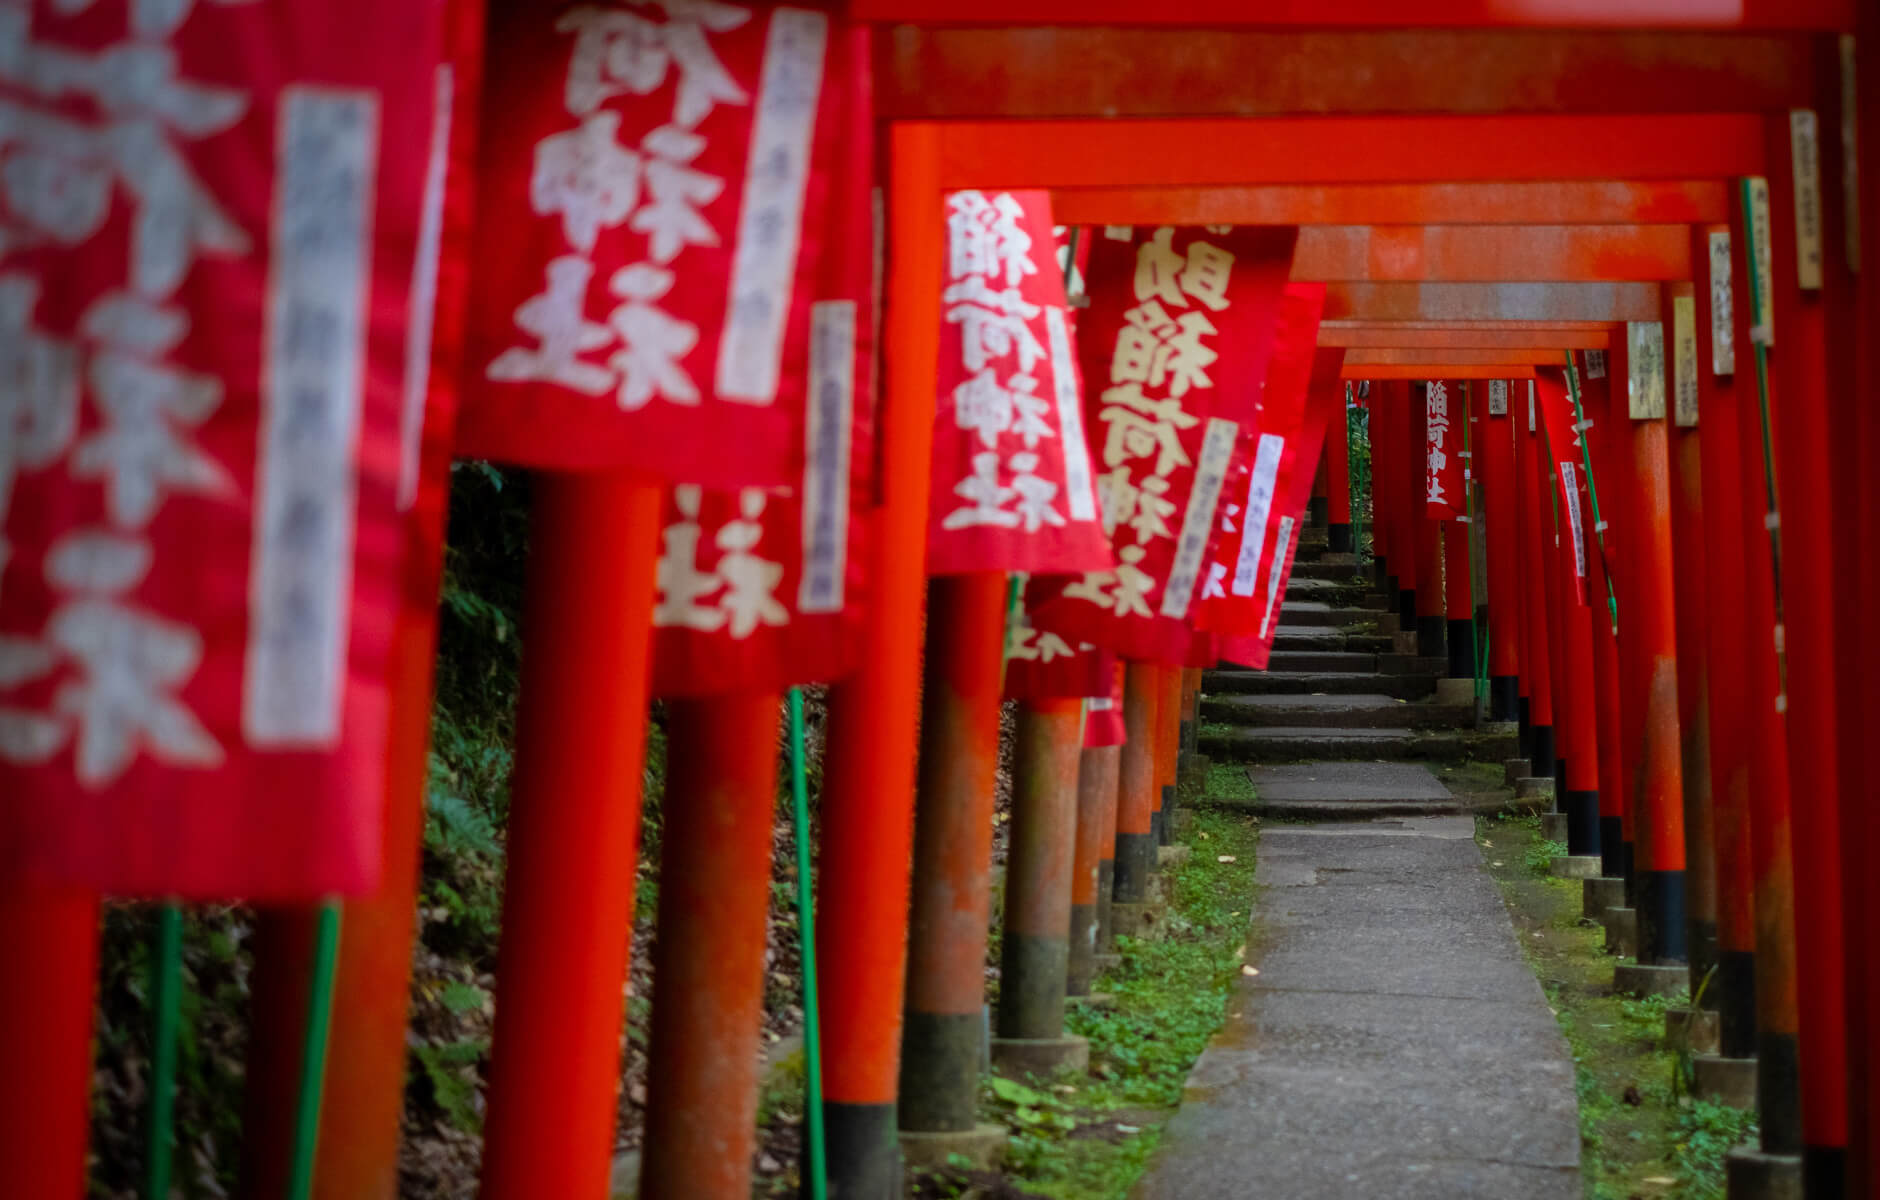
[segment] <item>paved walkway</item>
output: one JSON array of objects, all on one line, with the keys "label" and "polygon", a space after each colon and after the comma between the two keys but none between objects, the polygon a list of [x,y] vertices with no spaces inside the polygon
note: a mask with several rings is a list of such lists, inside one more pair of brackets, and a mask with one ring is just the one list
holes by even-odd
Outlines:
[{"label": "paved walkway", "polygon": [[1306,826],[1268,826],[1261,839],[1256,927],[1264,941],[1249,952],[1260,974],[1238,981],[1225,1026],[1195,1066],[1182,1108],[1166,1128],[1161,1150],[1134,1194],[1137,1200],[1204,1200],[1251,1197],[1291,1200],[1577,1200],[1581,1193],[1574,1073],[1568,1050],[1533,976],[1520,956],[1507,912],[1482,865],[1469,817],[1439,816]]}]

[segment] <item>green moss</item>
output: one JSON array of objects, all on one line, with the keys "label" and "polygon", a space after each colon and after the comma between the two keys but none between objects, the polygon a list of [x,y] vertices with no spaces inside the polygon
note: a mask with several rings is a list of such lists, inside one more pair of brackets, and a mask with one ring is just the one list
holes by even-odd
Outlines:
[{"label": "green moss", "polygon": [[1225,763],[1212,763],[1209,768],[1204,798],[1213,801],[1227,801],[1248,802],[1257,798],[1250,774],[1245,764]]}]

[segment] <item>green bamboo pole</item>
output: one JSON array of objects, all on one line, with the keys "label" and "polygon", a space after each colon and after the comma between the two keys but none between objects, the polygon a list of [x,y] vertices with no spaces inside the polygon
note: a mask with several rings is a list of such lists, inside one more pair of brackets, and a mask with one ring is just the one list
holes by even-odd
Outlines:
[{"label": "green bamboo pole", "polygon": [[[1607,550],[1597,488],[1590,455],[1590,445],[1586,436],[1587,428],[1582,402],[1578,376],[1571,351],[1566,351],[1566,376],[1577,422],[1583,467],[1591,502],[1594,528],[1602,560],[1606,565],[1605,578],[1610,618],[1615,636],[1619,628],[1619,615],[1613,579],[1612,560]],[[1541,423],[1545,437],[1545,422]]]},{"label": "green bamboo pole", "polygon": [[340,909],[337,900],[322,903],[317,916],[313,967],[296,1112],[288,1200],[308,1200],[311,1194],[332,1009],[332,995],[340,927]]},{"label": "green bamboo pole", "polygon": [[174,1146],[174,1108],[178,1052],[182,958],[182,909],[176,901],[166,901],[159,909],[155,953],[151,964],[149,992],[153,1011],[153,1039],[151,1053],[151,1086],[147,1118],[147,1138],[145,1200],[168,1200],[171,1186]]},{"label": "green bamboo pole", "polygon": [[808,1194],[812,1200],[827,1200],[827,1180],[820,1056],[820,1038],[809,821],[803,700],[800,688],[790,688],[787,699],[790,743],[790,762],[798,872],[797,899],[802,963],[806,1089],[806,1131],[809,1167]]}]

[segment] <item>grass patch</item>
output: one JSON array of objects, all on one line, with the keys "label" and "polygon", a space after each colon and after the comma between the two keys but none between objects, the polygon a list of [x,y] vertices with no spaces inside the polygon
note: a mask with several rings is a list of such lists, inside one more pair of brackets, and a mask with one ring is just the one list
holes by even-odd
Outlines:
[{"label": "grass patch", "polygon": [[[1000,1079],[987,1079],[982,1094],[982,1120],[1004,1122],[1013,1134],[1004,1176],[1006,1185],[1056,1200],[1120,1200],[1135,1182],[1159,1140],[1161,1128],[1179,1104],[1189,1070],[1223,1020],[1228,993],[1244,960],[1254,894],[1254,857],[1259,827],[1250,817],[1230,811],[1196,810],[1180,839],[1192,848],[1189,861],[1170,871],[1170,910],[1166,936],[1156,941],[1118,938],[1119,966],[1098,979],[1095,990],[1113,995],[1116,1006],[1107,1010],[1072,1004],[1066,1030],[1090,1040],[1091,1072],[1023,1085]],[[944,1173],[923,1194],[946,1195]]]},{"label": "grass patch", "polygon": [[1251,802],[1258,798],[1246,764],[1225,763],[1211,763],[1208,770],[1205,792],[1206,799],[1213,801],[1228,801]]},{"label": "grass patch", "polygon": [[1688,1076],[1688,1056],[1666,1047],[1665,1010],[1689,1003],[1685,997],[1626,998],[1610,993],[1614,959],[1602,950],[1603,932],[1580,917],[1580,882],[1546,875],[1552,857],[1565,850],[1541,837],[1539,817],[1510,814],[1478,821],[1478,840],[1510,910],[1523,951],[1541,983],[1573,1055],[1582,1142],[1582,1175],[1588,1200],[1722,1199],[1724,1158],[1729,1150],[1755,1138],[1754,1113],[1691,1099],[1682,1083]]}]

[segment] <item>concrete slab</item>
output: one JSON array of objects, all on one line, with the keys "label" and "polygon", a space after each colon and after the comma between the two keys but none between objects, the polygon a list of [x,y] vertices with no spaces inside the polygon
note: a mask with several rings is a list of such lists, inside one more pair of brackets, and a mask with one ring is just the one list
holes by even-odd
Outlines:
[{"label": "concrete slab", "polygon": [[1202,734],[1201,747],[1215,761],[1370,760],[1429,760],[1453,762],[1471,759],[1492,760],[1501,757],[1512,744],[1513,738],[1485,736],[1466,730],[1418,730],[1407,728],[1328,729],[1302,725],[1296,726],[1238,727],[1217,728]]},{"label": "concrete slab", "polygon": [[1204,697],[1203,718],[1208,721],[1257,726],[1313,726],[1325,728],[1367,728],[1390,727],[1431,728],[1472,728],[1473,706],[1410,701],[1382,693],[1345,693],[1322,695],[1257,695],[1235,694]]},{"label": "concrete slab", "polygon": [[1338,650],[1292,650],[1275,647],[1269,658],[1269,669],[1275,671],[1340,672],[1356,672],[1371,673],[1381,670],[1378,654]]},{"label": "concrete slab", "polygon": [[1500,795],[1461,797],[1451,793],[1426,767],[1416,763],[1322,762],[1247,767],[1257,798],[1245,806],[1262,815],[1293,820],[1369,821],[1379,817],[1495,811],[1504,805]]},{"label": "concrete slab", "polygon": [[1386,695],[1396,699],[1414,700],[1430,696],[1434,681],[1416,676],[1389,676],[1374,672],[1342,671],[1224,671],[1209,671],[1203,678],[1203,691],[1206,696],[1249,695],[1348,695],[1359,694]]},{"label": "concrete slab", "polygon": [[1258,870],[1257,976],[1241,980],[1230,1000],[1228,1020],[1192,1072],[1182,1108],[1167,1126],[1158,1155],[1133,1195],[1138,1200],[1212,1200],[1246,1196],[1283,1196],[1293,1200],[1342,1200],[1355,1196],[1441,1200],[1520,1196],[1525,1200],[1573,1200],[1581,1193],[1577,1115],[1570,1054],[1516,943],[1506,910],[1484,870],[1468,817],[1424,817],[1363,824],[1265,828]]}]

